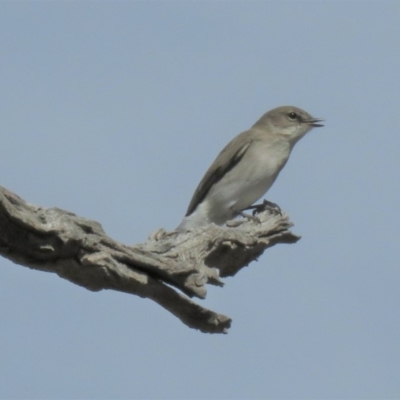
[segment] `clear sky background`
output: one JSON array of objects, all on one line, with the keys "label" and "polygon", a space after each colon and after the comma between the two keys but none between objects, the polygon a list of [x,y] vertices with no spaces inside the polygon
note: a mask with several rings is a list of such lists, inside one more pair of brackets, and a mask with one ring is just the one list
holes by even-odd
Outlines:
[{"label": "clear sky background", "polygon": [[294,232],[303,236],[296,245],[277,245],[219,289],[211,287],[203,305],[234,318],[229,335],[208,335],[190,329],[152,301],[113,291],[93,293],[49,273],[34,271],[0,258],[0,398],[158,398],[163,399],[400,398],[400,155],[400,2],[247,2],[161,2],[5,1],[0,3],[0,184],[32,203],[48,207],[59,207],[100,222],[109,235],[126,244],[143,242],[157,228],[174,229],[183,217],[195,187],[216,155],[232,137],[251,126],[264,112],[279,105],[295,105],[326,121],[325,128],[315,129],[297,144],[289,161],[267,197],[281,206],[295,223]]}]

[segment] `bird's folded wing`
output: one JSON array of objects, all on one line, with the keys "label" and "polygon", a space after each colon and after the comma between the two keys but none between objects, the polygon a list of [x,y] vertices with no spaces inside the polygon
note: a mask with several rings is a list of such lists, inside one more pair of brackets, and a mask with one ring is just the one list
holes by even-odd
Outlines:
[{"label": "bird's folded wing", "polygon": [[[249,134],[249,131],[245,131],[236,137],[224,148],[210,167],[199,184],[193,196],[187,211],[186,216],[191,215],[197,207],[204,199],[212,186],[222,179],[228,172],[234,168],[243,157],[253,140]],[[242,140],[244,136],[247,140]]]}]

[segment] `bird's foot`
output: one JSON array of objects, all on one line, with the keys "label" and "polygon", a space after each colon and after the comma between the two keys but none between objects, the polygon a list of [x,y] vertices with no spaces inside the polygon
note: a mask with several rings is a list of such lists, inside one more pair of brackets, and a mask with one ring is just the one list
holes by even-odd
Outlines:
[{"label": "bird's foot", "polygon": [[250,206],[243,210],[253,210],[252,213],[254,217],[257,214],[267,210],[271,212],[273,214],[278,214],[282,217],[282,211],[280,207],[275,203],[272,202],[265,199],[261,202],[263,203]]},{"label": "bird's foot", "polygon": [[242,211],[238,213],[240,214],[239,215],[243,216],[242,217],[252,221],[256,223],[261,224],[261,220],[257,217],[255,215],[253,211],[253,215],[250,215]]}]

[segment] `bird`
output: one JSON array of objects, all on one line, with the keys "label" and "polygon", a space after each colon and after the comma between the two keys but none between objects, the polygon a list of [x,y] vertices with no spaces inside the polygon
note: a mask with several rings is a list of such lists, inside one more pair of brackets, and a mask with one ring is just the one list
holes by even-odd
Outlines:
[{"label": "bird", "polygon": [[185,216],[176,231],[180,233],[213,223],[217,225],[221,225],[237,216],[259,199],[269,190],[287,161],[295,144],[313,128],[322,126],[323,119],[313,117],[305,111],[297,107],[291,106],[281,106],[267,112],[249,129],[239,134],[226,145],[209,168],[197,187],[190,202]]}]

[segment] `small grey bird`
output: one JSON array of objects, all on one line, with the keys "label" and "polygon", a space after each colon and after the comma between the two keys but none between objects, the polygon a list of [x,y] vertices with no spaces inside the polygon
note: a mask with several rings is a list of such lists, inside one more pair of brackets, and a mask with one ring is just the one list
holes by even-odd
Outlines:
[{"label": "small grey bird", "polygon": [[240,214],[266,193],[272,185],[289,158],[292,149],[298,140],[313,128],[324,126],[318,123],[323,119],[314,118],[304,110],[291,106],[282,106],[265,113],[251,128],[235,137],[219,154],[204,176],[194,193],[186,214],[176,231],[182,232],[211,223],[221,225]]}]

